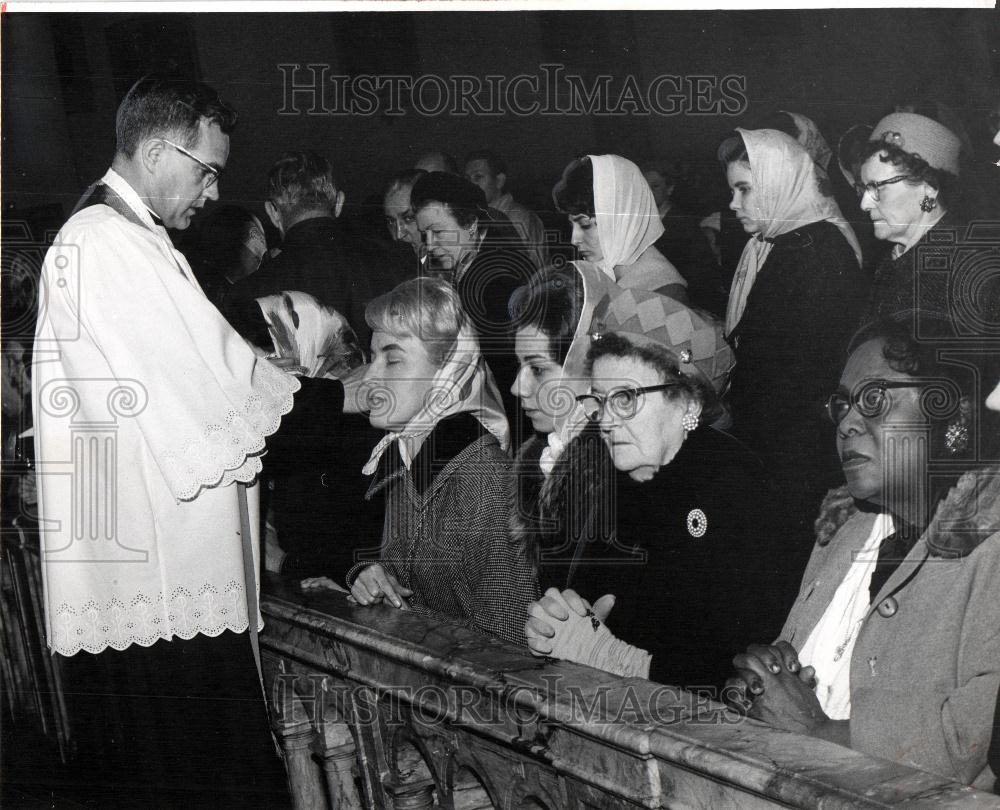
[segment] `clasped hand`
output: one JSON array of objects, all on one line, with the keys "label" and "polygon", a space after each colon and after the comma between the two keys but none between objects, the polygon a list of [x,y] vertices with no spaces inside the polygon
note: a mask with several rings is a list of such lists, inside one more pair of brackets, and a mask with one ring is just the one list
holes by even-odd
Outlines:
[{"label": "clasped hand", "polygon": [[815,693],[816,680],[814,668],[800,665],[797,651],[788,642],[780,641],[773,645],[750,645],[745,652],[732,658],[737,674],[726,682],[724,696],[727,703],[739,711],[775,727],[794,732],[809,734],[818,726],[829,721],[821,707]]},{"label": "clasped hand", "polygon": [[603,596],[592,606],[571,588],[560,592],[554,588],[549,588],[543,597],[529,606],[525,632],[529,648],[536,656],[549,656],[586,664],[586,657],[580,647],[601,628],[614,604],[615,597],[611,595]]}]

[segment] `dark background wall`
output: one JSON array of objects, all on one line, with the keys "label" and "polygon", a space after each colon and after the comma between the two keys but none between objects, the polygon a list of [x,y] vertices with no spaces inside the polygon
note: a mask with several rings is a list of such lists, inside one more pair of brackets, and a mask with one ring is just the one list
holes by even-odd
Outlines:
[{"label": "dark background wall", "polygon": [[6,14],[3,19],[3,200],[5,211],[59,202],[67,213],[83,187],[103,173],[113,154],[114,109],[131,80],[152,67],[176,65],[217,88],[241,113],[222,189],[223,198],[259,209],[263,179],[271,161],[285,148],[312,148],[329,156],[351,199],[357,201],[378,192],[387,174],[410,165],[421,151],[438,146],[458,155],[477,147],[492,146],[507,156],[519,194],[537,206],[548,206],[548,192],[564,165],[577,153],[614,151],[638,160],[653,156],[679,157],[692,164],[710,198],[722,179],[713,162],[716,145],[745,118],[718,114],[638,115],[422,116],[411,110],[401,117],[305,115],[308,99],[296,97],[303,114],[279,115],[285,100],[281,64],[327,64],[330,74],[540,75],[541,64],[558,63],[590,79],[603,72],[614,77],[615,88],[632,75],[643,88],[657,75],[745,76],[749,117],[777,107],[813,116],[832,142],[851,123],[876,120],[898,98],[920,96],[941,100],[958,110],[974,139],[986,143],[986,113],[995,102],[1000,38],[996,11],[883,10],[803,12],[545,12],[325,14]]}]

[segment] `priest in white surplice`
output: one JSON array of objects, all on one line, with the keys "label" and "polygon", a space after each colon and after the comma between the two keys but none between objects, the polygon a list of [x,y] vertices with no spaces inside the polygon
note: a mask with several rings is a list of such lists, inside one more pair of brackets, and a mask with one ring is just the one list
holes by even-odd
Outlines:
[{"label": "priest in white surplice", "polygon": [[[245,550],[256,556],[257,542],[244,544],[242,526],[258,529],[257,486],[253,486],[266,440],[292,406],[297,380],[254,353],[203,294],[182,254],[173,248],[166,228],[185,229],[200,206],[218,198],[218,178],[226,163],[235,114],[211,89],[196,83],[147,76],[133,87],[119,108],[116,125],[117,151],[110,170],[87,193],[46,256],[36,337],[33,394],[48,641],[52,651],[71,658],[67,668],[92,684],[99,703],[87,707],[123,729],[118,740],[96,740],[106,778],[150,791],[154,803],[175,804],[177,788],[206,799],[183,768],[186,760],[213,757],[243,731],[233,728],[212,746],[177,753],[177,760],[163,762],[162,747],[144,750],[149,735],[165,743],[174,734],[215,734],[232,719],[211,717],[220,689],[236,689],[224,699],[242,701],[263,714],[248,638],[248,602],[260,618],[245,570]],[[219,775],[201,761],[207,791]],[[248,495],[241,519],[241,489]]]}]

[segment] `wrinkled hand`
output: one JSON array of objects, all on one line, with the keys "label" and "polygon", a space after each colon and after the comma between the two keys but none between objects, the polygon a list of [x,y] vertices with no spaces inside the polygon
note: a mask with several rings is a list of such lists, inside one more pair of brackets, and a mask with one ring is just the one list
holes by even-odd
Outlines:
[{"label": "wrinkled hand", "polygon": [[[571,589],[561,592],[551,587],[543,598],[529,607],[529,618],[526,633],[532,652],[591,666],[625,677],[648,677],[651,660],[649,653],[617,638],[583,599]],[[605,617],[613,604],[613,597],[597,601]],[[542,629],[543,624],[548,630],[543,630],[540,638],[535,628]],[[541,649],[548,649],[549,653],[541,653]]]},{"label": "wrinkled hand", "polygon": [[777,645],[751,645],[747,652],[732,659],[738,675],[752,696],[752,703],[746,712],[749,716],[788,731],[807,734],[830,720],[823,711],[815,694],[815,677],[811,667],[802,668],[795,650],[787,643],[781,642]]},{"label": "wrinkled hand", "polygon": [[411,610],[405,598],[411,596],[413,591],[400,585],[395,577],[387,572],[381,565],[376,563],[369,566],[361,571],[351,588],[351,595],[358,604],[365,606],[387,601],[394,607],[403,610]]},{"label": "wrinkled hand", "polygon": [[572,589],[568,589],[560,593],[556,588],[549,588],[543,598],[529,605],[525,631],[529,647],[534,655],[559,657],[553,651],[553,640],[556,635],[556,628],[569,619],[571,612],[577,616],[586,618],[591,610],[598,621],[604,622],[615,604],[615,596],[610,594],[601,597],[592,606]]},{"label": "wrinkled hand", "polygon": [[773,645],[749,645],[746,654],[737,655],[733,660],[737,673],[726,681],[722,699],[738,711],[747,712],[756,697],[764,691],[764,686],[756,670],[742,665],[747,656],[751,656],[772,674],[785,672],[796,675],[811,689],[816,687],[815,670],[811,667],[802,667],[796,649],[788,642],[780,641]]}]

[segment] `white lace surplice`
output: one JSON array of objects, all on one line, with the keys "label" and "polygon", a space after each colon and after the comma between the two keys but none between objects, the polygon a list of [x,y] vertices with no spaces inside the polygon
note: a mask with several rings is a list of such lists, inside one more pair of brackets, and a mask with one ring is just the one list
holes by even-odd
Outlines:
[{"label": "white lace surplice", "polygon": [[[146,225],[135,224],[102,204],[83,209],[66,224],[45,259],[33,374],[33,395],[48,641],[53,650],[65,655],[152,644],[161,639],[244,630],[248,627],[236,481],[253,482],[259,470],[264,441],[290,409],[297,381],[257,357],[201,292],[187,263],[124,180],[110,170],[104,179]],[[251,524],[256,532],[257,492],[249,489]]]}]

